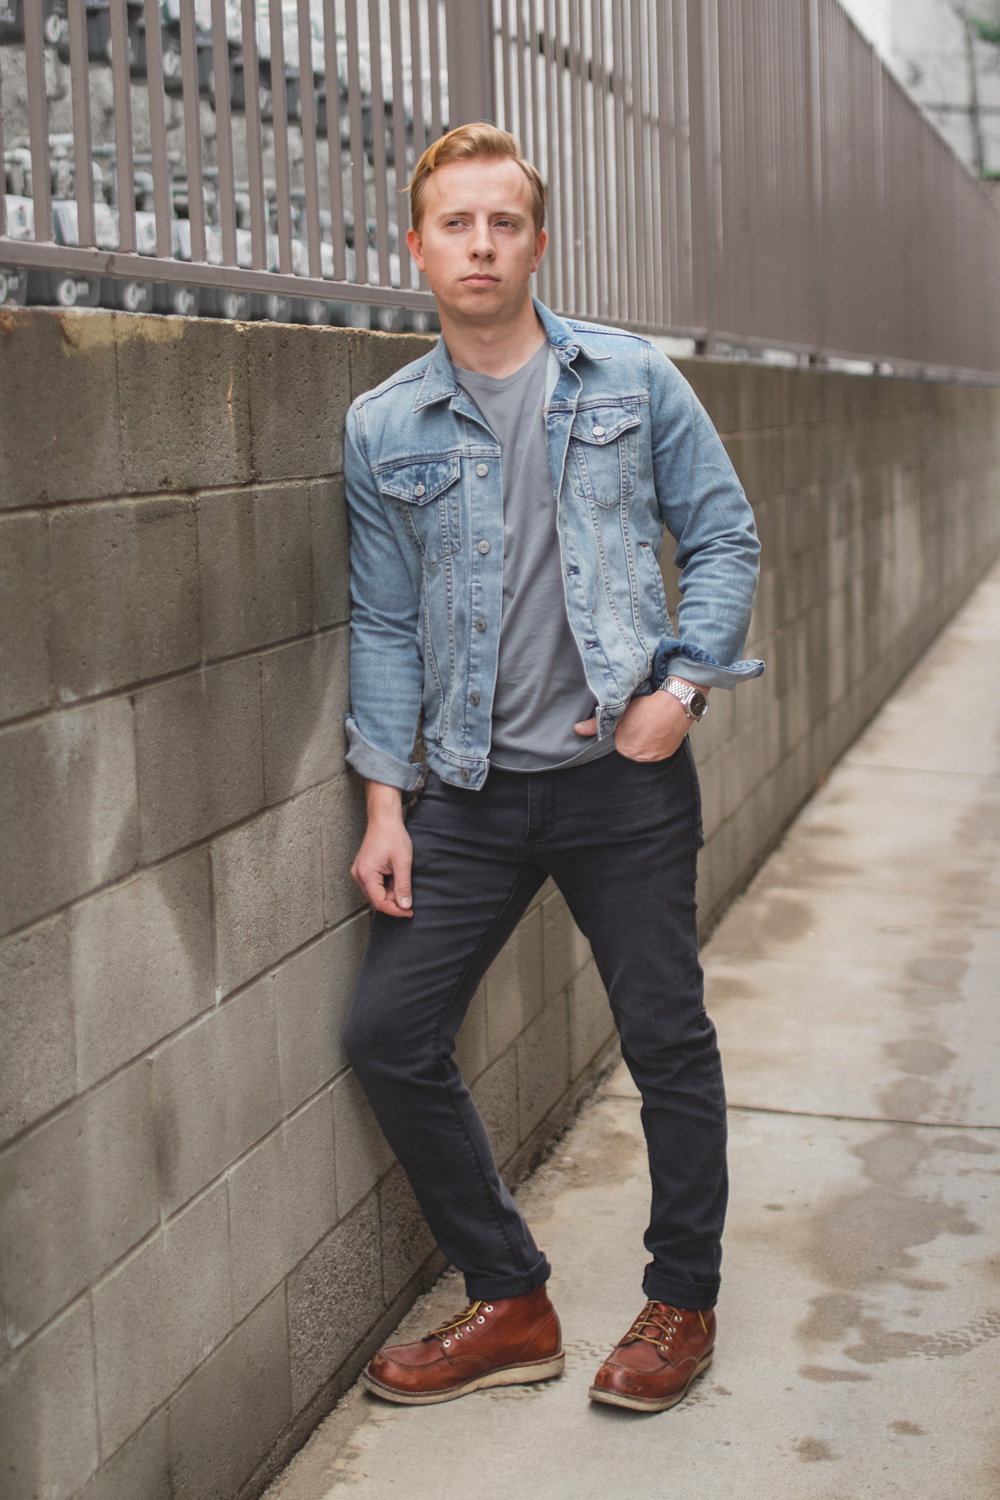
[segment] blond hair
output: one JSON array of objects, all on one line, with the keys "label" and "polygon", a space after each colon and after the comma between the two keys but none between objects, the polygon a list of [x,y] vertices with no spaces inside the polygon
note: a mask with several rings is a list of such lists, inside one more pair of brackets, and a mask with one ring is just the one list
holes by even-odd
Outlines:
[{"label": "blond hair", "polygon": [[409,184],[411,224],[419,234],[424,212],[424,192],[427,179],[436,168],[455,161],[481,160],[492,161],[513,160],[520,166],[530,184],[532,200],[532,213],[537,234],[541,233],[545,222],[546,188],[536,168],[525,159],[519,143],[512,134],[486,122],[478,122],[457,127],[439,138],[425,150],[415,168]]}]

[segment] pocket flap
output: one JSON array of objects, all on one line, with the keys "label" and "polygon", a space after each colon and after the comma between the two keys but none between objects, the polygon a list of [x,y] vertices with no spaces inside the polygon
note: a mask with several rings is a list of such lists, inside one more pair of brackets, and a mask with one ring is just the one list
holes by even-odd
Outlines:
[{"label": "pocket flap", "polygon": [[589,444],[602,446],[617,440],[625,432],[639,426],[640,417],[637,409],[631,405],[616,404],[612,406],[590,407],[577,413],[572,428],[572,437]]},{"label": "pocket flap", "polygon": [[441,458],[423,458],[397,464],[380,471],[378,480],[381,491],[385,494],[414,505],[423,505],[435,499],[459,479],[460,471],[460,460],[457,454]]}]

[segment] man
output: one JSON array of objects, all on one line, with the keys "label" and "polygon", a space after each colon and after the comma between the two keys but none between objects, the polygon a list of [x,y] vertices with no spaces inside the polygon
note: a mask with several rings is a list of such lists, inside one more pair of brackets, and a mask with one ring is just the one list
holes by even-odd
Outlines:
[{"label": "man", "polygon": [[[457,1031],[479,982],[547,876],[553,876],[590,945],[610,999],[625,1059],[641,1093],[653,1189],[643,1310],[595,1379],[592,1398],[645,1411],[672,1407],[711,1360],[726,1190],[724,1092],[714,1030],[704,1011],[695,921],[696,853],[702,841],[697,781],[686,732],[706,712],[708,691],[764,669],[740,658],[755,589],[758,547],[749,508],[717,435],[685,380],[641,337],[557,317],[530,296],[529,279],[545,252],[545,188],[512,136],[481,123],[452,131],[425,151],[411,181],[410,249],[436,297],[443,332],[438,347],[353,403],[347,422],[345,468],[352,529],[352,694],[348,761],[366,780],[368,828],[351,872],[375,909],[371,939],[344,1037],[349,1056],[443,1252],[464,1273],[470,1307],[417,1343],[381,1350],[365,1375],[371,1391],[392,1401],[420,1404],[449,1400],[481,1387],[545,1379],[563,1371],[559,1321],[544,1289],[550,1268],[499,1175],[482,1121],[452,1056]],[[664,524],[674,537],[682,570],[679,639],[671,631],[658,562]],[[410,761],[420,721],[429,771]],[[423,788],[405,824],[403,800]]]}]

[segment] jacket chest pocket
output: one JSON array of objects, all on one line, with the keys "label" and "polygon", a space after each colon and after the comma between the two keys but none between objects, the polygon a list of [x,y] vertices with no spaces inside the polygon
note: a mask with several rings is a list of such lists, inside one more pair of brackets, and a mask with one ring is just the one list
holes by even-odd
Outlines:
[{"label": "jacket chest pocket", "polygon": [[579,497],[607,507],[619,506],[636,486],[638,438],[640,419],[637,403],[622,402],[613,405],[589,407],[577,413],[571,432],[567,464],[567,472],[572,492]]},{"label": "jacket chest pocket", "polygon": [[388,466],[378,473],[378,483],[382,494],[395,504],[414,543],[426,562],[435,563],[461,550],[460,488],[460,460],[457,454],[441,458],[414,459]]}]

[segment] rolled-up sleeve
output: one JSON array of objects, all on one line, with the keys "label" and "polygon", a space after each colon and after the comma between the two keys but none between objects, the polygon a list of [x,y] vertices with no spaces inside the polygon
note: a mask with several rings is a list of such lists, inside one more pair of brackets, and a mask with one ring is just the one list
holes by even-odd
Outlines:
[{"label": "rolled-up sleeve", "polygon": [[351,532],[351,710],[346,717],[348,744],[347,762],[362,776],[409,792],[420,788],[424,768],[411,760],[421,706],[423,673],[419,641],[421,567],[373,476],[366,451],[363,410],[354,405],[348,413],[345,437],[345,485]]},{"label": "rolled-up sleeve", "polygon": [[650,388],[654,476],[661,516],[676,544],[675,561],[680,570],[680,602],[677,637],[669,633],[660,640],[652,669],[655,687],[671,672],[701,686],[733,687],[740,680],[763,673],[764,662],[741,659],[750,623],[759,570],[759,544],[750,507],[731,462],[708,415],[686,380],[662,354],[651,348]]}]

